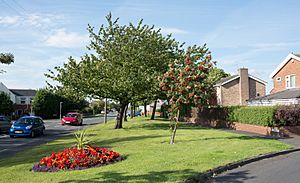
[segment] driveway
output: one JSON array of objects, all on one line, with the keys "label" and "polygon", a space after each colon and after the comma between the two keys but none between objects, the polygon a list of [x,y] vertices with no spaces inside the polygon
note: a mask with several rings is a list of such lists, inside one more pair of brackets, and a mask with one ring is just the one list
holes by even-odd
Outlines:
[{"label": "driveway", "polygon": [[256,162],[225,172],[210,180],[206,183],[300,183],[300,152],[295,152],[285,155],[283,155],[272,158],[266,159]]},{"label": "driveway", "polygon": [[[83,121],[83,126],[75,126],[63,125],[65,126],[60,125],[60,121],[58,119],[52,120],[44,120],[46,128],[45,135],[43,136],[38,136],[34,138],[26,138],[22,137],[10,138],[9,135],[5,134],[1,134],[0,137],[0,159],[3,158],[11,156],[18,152],[22,151],[28,148],[42,144],[53,140],[59,137],[59,136],[73,132],[79,129],[85,128],[90,126],[93,125],[104,123],[104,117],[93,117],[91,118],[84,118]],[[107,120],[110,120],[115,119],[116,115],[117,114],[108,114],[108,116]]]}]

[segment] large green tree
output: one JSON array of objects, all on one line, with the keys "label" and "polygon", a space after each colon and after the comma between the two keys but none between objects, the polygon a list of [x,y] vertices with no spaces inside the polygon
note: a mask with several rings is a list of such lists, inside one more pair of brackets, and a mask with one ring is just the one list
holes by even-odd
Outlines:
[{"label": "large green tree", "polygon": [[1,92],[0,93],[0,114],[3,115],[7,115],[11,114],[14,110],[13,106],[13,102],[10,99],[9,95],[5,94],[7,93]]},{"label": "large green tree", "polygon": [[[9,53],[0,53],[0,63],[3,64],[10,64],[14,62],[14,58],[13,54]],[[6,72],[5,71],[0,69],[0,73]]]},{"label": "large green tree", "polygon": [[170,100],[171,108],[171,112],[176,116],[175,119],[176,122],[172,125],[172,133],[170,143],[172,145],[175,141],[175,137],[178,125],[178,121],[181,109],[186,106],[192,106],[200,108],[209,105],[209,101],[213,95],[214,92],[213,85],[208,79],[209,72],[213,66],[213,62],[211,60],[211,55],[206,45],[202,46],[195,46],[188,48],[186,54],[185,59],[176,60],[174,63],[169,65],[169,69],[162,78],[160,86],[162,90],[167,92],[167,96]]},{"label": "large green tree", "polygon": [[180,45],[169,35],[164,37],[160,31],[151,26],[143,24],[142,19],[136,26],[131,23],[128,25],[120,25],[117,18],[115,21],[110,14],[106,17],[107,21],[107,25],[102,24],[96,32],[93,27],[89,25],[88,29],[90,36],[91,42],[88,47],[91,53],[81,57],[81,60],[76,62],[74,58],[70,57],[68,62],[62,67],[55,67],[56,72],[51,71],[45,75],[57,81],[63,86],[71,87],[76,91],[87,95],[94,98],[108,98],[119,101],[120,105],[120,110],[118,119],[115,126],[115,129],[122,128],[123,114],[128,103],[142,100],[146,98],[147,94],[157,82],[157,74],[164,72],[167,68],[168,63],[175,59]]},{"label": "large green tree", "polygon": [[215,83],[221,79],[222,78],[230,76],[230,74],[225,72],[224,70],[216,67],[213,67],[209,72],[208,79],[210,82]]},{"label": "large green tree", "polygon": [[64,114],[71,111],[80,111],[84,109],[87,105],[87,102],[84,100],[73,100],[64,96],[60,93],[53,90],[47,89],[39,89],[36,94],[33,101],[33,109],[36,115],[40,116],[44,118],[57,118],[59,117],[60,109],[60,102],[64,102],[62,104],[62,114]]}]

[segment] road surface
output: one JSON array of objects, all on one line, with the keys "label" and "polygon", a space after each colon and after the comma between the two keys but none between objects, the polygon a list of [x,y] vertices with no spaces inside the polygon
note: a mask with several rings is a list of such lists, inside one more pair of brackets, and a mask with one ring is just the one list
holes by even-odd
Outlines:
[{"label": "road surface", "polygon": [[285,155],[283,155],[272,158],[266,159],[243,166],[229,171],[219,175],[211,180],[207,181],[207,183],[300,183],[300,152],[295,152]]},{"label": "road surface", "polygon": [[[38,136],[34,138],[21,137],[11,138],[6,134],[0,134],[0,159],[11,156],[18,152],[22,151],[28,148],[48,142],[53,140],[59,137],[59,136],[73,132],[79,129],[85,128],[90,126],[93,125],[104,123],[104,117],[93,117],[91,118],[84,118],[83,121],[83,126],[75,126],[63,125],[65,126],[60,125],[60,121],[58,119],[54,120],[44,120],[46,128],[45,135],[43,136]],[[111,120],[116,118],[116,114],[108,114],[108,120]]]}]

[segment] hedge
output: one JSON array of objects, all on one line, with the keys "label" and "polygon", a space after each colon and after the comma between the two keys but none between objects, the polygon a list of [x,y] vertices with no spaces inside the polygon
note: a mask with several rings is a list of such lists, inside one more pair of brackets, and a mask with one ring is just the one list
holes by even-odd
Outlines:
[{"label": "hedge", "polygon": [[228,110],[228,121],[244,123],[249,124],[264,126],[275,126],[275,122],[274,115],[278,107],[276,106],[249,106],[245,107],[229,107]]},{"label": "hedge", "polygon": [[278,126],[289,126],[300,125],[300,105],[292,105],[290,106],[279,106],[276,111],[274,115],[275,124]]}]

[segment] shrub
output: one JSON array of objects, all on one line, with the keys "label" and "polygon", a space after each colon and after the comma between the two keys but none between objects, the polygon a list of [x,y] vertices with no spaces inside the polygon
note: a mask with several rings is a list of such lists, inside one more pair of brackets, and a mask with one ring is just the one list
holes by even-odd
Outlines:
[{"label": "shrub", "polygon": [[233,108],[229,109],[229,116],[228,120],[230,121],[243,123],[250,124],[265,126],[273,126],[275,125],[274,120],[274,114],[277,108],[277,106],[247,106],[249,107],[245,107]]},{"label": "shrub", "polygon": [[290,106],[279,106],[274,115],[275,124],[278,126],[289,126],[300,125],[300,106],[298,105],[294,105]]}]

